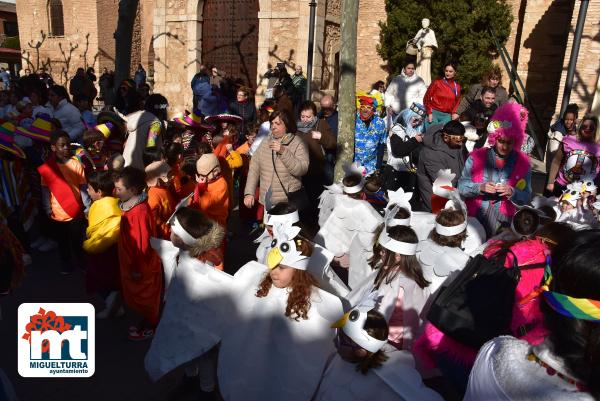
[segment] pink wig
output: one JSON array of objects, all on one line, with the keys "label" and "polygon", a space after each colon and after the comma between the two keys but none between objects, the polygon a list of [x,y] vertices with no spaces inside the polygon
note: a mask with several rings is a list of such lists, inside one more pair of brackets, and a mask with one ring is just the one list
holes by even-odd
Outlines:
[{"label": "pink wig", "polygon": [[488,141],[493,147],[497,138],[503,137],[513,139],[514,143],[514,149],[520,150],[526,137],[525,130],[528,118],[528,112],[525,107],[516,102],[508,102],[498,108],[493,115],[487,128],[489,134]]}]

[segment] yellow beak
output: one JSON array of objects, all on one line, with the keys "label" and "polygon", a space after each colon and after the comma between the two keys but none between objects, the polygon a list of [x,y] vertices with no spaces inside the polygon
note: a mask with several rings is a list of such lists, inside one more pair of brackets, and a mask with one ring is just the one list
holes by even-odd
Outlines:
[{"label": "yellow beak", "polygon": [[278,247],[271,249],[267,256],[267,265],[269,269],[273,269],[279,265],[283,259],[283,257]]},{"label": "yellow beak", "polygon": [[331,328],[339,328],[337,329],[344,327],[348,320],[350,312],[346,312],[341,318],[331,325]]}]

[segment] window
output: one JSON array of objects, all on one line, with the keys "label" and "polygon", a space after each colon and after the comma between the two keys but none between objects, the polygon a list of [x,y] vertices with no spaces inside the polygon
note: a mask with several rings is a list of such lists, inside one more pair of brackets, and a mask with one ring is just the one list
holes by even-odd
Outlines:
[{"label": "window", "polygon": [[4,21],[3,24],[5,36],[11,37],[18,36],[18,27],[17,22],[8,21]]},{"label": "window", "polygon": [[49,36],[64,36],[64,29],[63,6],[61,0],[49,0],[48,5],[49,27]]}]

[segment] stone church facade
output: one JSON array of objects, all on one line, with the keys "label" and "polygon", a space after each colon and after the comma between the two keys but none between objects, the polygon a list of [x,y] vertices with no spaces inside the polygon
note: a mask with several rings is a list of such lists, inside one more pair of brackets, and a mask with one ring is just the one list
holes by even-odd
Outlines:
[{"label": "stone church facade", "polygon": [[[268,67],[284,61],[290,71],[298,64],[306,68],[309,18],[310,10],[307,0],[156,0],[154,18],[155,80],[156,90],[164,94],[176,105],[191,105],[191,95],[189,83],[201,64],[215,65],[229,75],[235,76],[256,89],[257,99],[261,101],[267,80],[263,77]],[[341,36],[340,32],[341,0],[317,1],[315,35],[315,48],[313,64],[313,88],[316,93],[336,93]],[[357,84],[360,89],[368,89],[373,82],[386,78],[383,62],[375,51],[379,36],[378,16],[385,15],[384,0],[366,0],[360,2],[357,45],[358,49]]]},{"label": "stone church facade", "polygon": [[[297,63],[306,69],[310,0],[140,0],[132,48],[132,70],[139,63],[143,64],[156,92],[163,93],[170,101],[173,114],[191,108],[191,80],[201,64],[212,65],[256,89],[257,101],[261,101],[267,81],[263,76],[268,67],[283,61],[291,72]],[[17,9],[24,68],[35,70],[45,68],[61,83],[65,84],[79,66],[94,66],[98,72],[104,67],[112,69],[114,64],[114,40],[112,36],[116,27],[118,0],[18,0]],[[573,0],[542,0],[534,2],[523,0],[507,0],[513,10],[514,19],[511,35],[506,47],[537,111],[546,126],[559,108],[580,2]],[[315,44],[312,87],[316,98],[325,93],[335,94],[339,76],[339,54],[341,46],[340,24],[342,0],[318,0],[316,10]],[[571,100],[584,110],[593,108],[599,115],[598,78],[600,62],[600,3],[591,1],[589,6]],[[379,21],[385,18],[385,0],[361,0],[357,25],[357,89],[367,90],[374,81],[388,79],[384,61],[377,55],[376,48],[379,38]],[[62,14],[63,32],[51,32],[57,23],[56,12],[59,8]]]}]

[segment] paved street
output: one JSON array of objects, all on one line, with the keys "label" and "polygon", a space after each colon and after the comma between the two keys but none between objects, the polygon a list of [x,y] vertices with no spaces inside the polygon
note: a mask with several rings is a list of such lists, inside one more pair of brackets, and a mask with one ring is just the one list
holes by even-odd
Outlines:
[{"label": "paved street", "polygon": [[[150,381],[144,369],[143,361],[150,342],[133,343],[127,339],[127,328],[139,319],[130,310],[121,318],[102,320],[96,320],[96,365],[95,375],[88,379],[61,379],[21,378],[17,372],[17,344],[16,340],[17,320],[17,307],[24,302],[89,302],[101,308],[101,301],[95,297],[88,296],[85,291],[84,271],[78,271],[68,277],[59,275],[58,255],[55,251],[43,254],[33,253],[34,262],[27,270],[27,275],[21,287],[11,296],[0,298],[0,305],[3,315],[0,321],[0,366],[5,372],[13,384],[20,401],[65,400],[104,401],[153,401],[174,400],[178,401],[195,400],[191,394],[180,396],[173,391],[180,382],[183,372],[179,369],[155,384]],[[226,265],[230,271],[234,271],[246,261],[254,257],[254,251],[250,241],[246,235],[238,234],[229,243]],[[237,231],[244,231],[236,224],[232,224]]]}]

